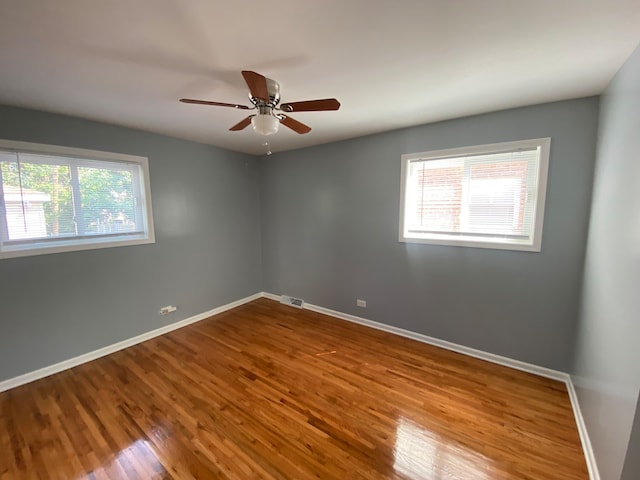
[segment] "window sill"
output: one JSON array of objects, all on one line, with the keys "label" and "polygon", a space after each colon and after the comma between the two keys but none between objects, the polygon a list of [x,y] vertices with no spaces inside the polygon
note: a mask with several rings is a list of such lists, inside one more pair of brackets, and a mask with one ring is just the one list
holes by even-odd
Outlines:
[{"label": "window sill", "polygon": [[106,239],[102,238],[98,238],[91,240],[85,240],[81,243],[77,243],[72,240],[62,240],[47,242],[46,246],[41,243],[27,246],[21,245],[18,247],[7,247],[6,245],[0,253],[0,260],[8,258],[13,258],[65,252],[88,250],[117,247],[139,245],[155,243],[155,237],[141,235],[134,237],[130,237],[120,240],[112,238]]},{"label": "window sill", "polygon": [[484,238],[473,239],[473,237],[459,238],[409,237],[399,236],[399,242],[404,243],[429,244],[436,245],[466,247],[489,249],[508,250],[518,251],[541,252],[541,244],[519,243],[513,243],[513,241],[500,241],[496,240],[488,241]]}]

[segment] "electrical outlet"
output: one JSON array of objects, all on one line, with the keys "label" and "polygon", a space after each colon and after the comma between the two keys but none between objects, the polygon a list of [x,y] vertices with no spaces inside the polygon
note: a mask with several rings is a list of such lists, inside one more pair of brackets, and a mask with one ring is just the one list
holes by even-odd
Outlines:
[{"label": "electrical outlet", "polygon": [[367,304],[366,300],[358,299],[357,298],[356,303],[358,307],[366,308]]},{"label": "electrical outlet", "polygon": [[167,306],[160,308],[159,313],[159,315],[165,315],[176,311],[177,310],[177,306],[173,306],[169,305],[171,306]]}]

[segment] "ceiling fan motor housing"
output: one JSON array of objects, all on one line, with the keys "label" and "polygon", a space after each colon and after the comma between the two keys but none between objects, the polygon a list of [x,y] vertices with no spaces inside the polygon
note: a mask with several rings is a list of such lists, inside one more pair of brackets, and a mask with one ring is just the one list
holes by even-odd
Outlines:
[{"label": "ceiling fan motor housing", "polygon": [[249,92],[249,98],[251,102],[259,108],[262,106],[276,107],[280,101],[280,87],[279,83],[274,80],[265,77],[266,82],[267,86],[267,90],[269,95],[269,101],[265,102],[261,99],[255,98]]}]

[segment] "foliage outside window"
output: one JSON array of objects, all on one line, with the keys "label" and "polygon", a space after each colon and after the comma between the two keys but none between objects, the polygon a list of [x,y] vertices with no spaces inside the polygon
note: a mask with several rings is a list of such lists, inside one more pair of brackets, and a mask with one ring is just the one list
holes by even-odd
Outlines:
[{"label": "foliage outside window", "polygon": [[550,139],[538,139],[403,155],[402,160],[402,188],[400,222],[400,241],[504,249],[540,251]]},{"label": "foliage outside window", "polygon": [[148,162],[146,158],[125,155],[19,142],[0,141],[0,258],[154,242],[148,179]]}]

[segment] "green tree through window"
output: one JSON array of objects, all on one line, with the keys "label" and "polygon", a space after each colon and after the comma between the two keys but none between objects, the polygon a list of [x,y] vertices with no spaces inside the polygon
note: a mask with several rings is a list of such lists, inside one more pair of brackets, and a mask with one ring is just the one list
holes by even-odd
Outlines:
[{"label": "green tree through window", "polygon": [[[0,140],[0,257],[21,255],[7,252],[33,251],[37,249],[65,251],[76,249],[75,245],[87,244],[82,249],[99,247],[100,242],[104,245],[148,243],[153,242],[153,234],[150,230],[151,216],[147,175],[147,158],[141,157]],[[88,156],[74,156],[87,152]]]}]

